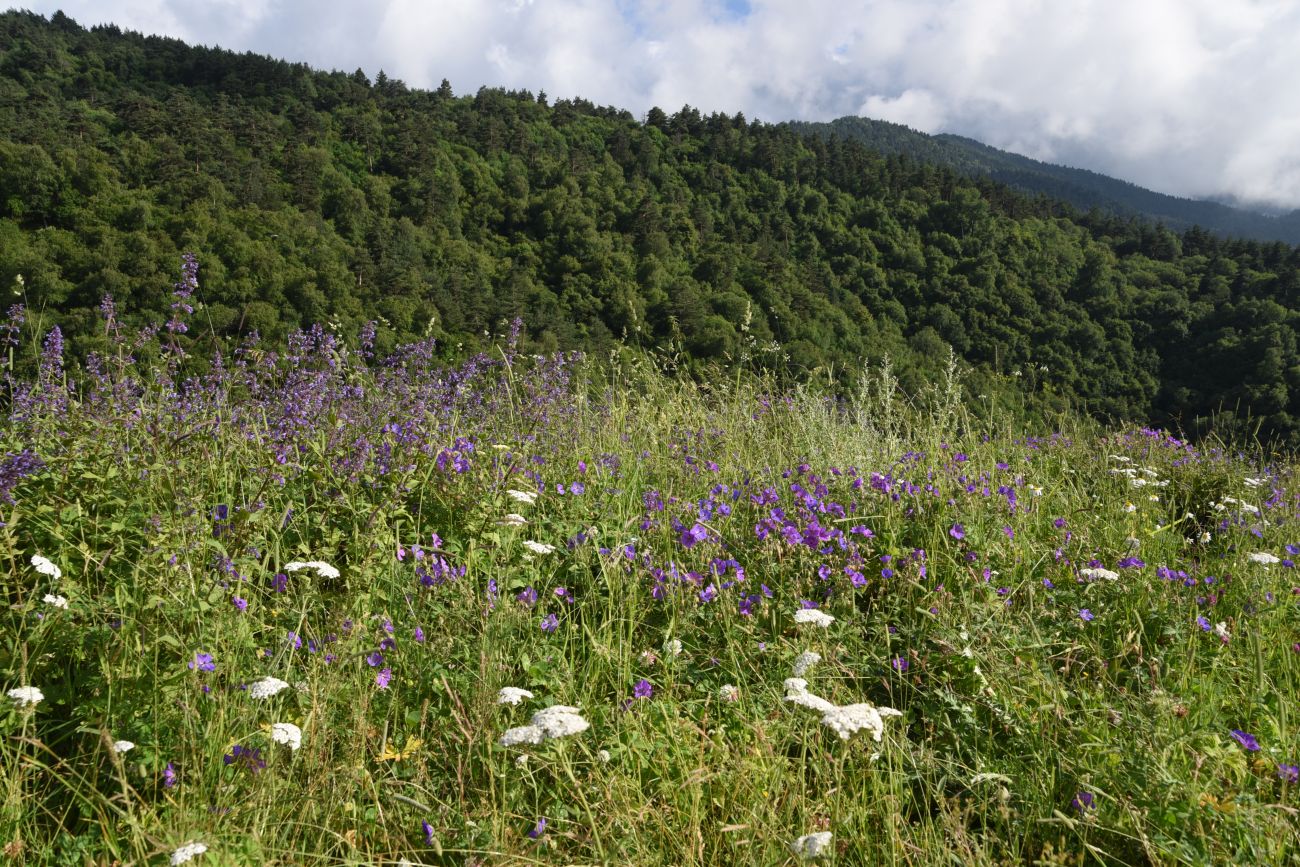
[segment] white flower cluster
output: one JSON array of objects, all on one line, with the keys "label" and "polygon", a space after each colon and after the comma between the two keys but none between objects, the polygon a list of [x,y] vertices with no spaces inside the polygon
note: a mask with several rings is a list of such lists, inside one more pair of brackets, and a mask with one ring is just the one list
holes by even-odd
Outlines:
[{"label": "white flower cluster", "polygon": [[810,670],[822,660],[820,654],[810,650],[802,652],[793,662],[792,672],[795,677],[801,678]]},{"label": "white flower cluster", "polygon": [[134,749],[136,745],[132,742],[128,740],[118,740],[113,743],[114,752],[118,754],[122,754]]},{"label": "white flower cluster", "polygon": [[274,742],[287,745],[290,749],[295,751],[300,748],[302,739],[302,731],[298,726],[290,723],[278,722],[271,726],[271,737]]},{"label": "white flower cluster", "polygon": [[1226,510],[1231,506],[1235,506],[1239,507],[1241,511],[1259,518],[1262,513],[1259,508],[1244,501],[1233,497],[1227,496],[1220,502],[1211,502],[1210,506],[1216,510],[1221,512]]},{"label": "white flower cluster", "polygon": [[532,540],[526,540],[521,543],[527,550],[535,554],[544,555],[552,553],[556,550],[556,546]]},{"label": "white flower cluster", "polygon": [[192,841],[185,844],[174,851],[169,862],[174,866],[186,863],[198,856],[204,853],[208,850],[208,846],[204,843],[196,841]]},{"label": "white flower cluster", "polygon": [[497,704],[506,704],[517,705],[524,699],[530,699],[534,697],[533,693],[525,689],[507,686],[502,688],[498,693]]},{"label": "white flower cluster", "polygon": [[561,705],[555,705],[533,713],[531,724],[508,729],[499,741],[502,746],[512,746],[522,744],[541,744],[544,740],[564,737],[577,734],[589,728],[589,724],[579,713],[577,708]]},{"label": "white flower cluster", "polygon": [[31,557],[31,565],[40,573],[57,580],[63,575],[59,567],[47,558],[38,554]]},{"label": "white flower cluster", "polygon": [[805,860],[811,860],[821,856],[830,848],[833,837],[832,832],[818,832],[801,836],[792,842],[791,847],[792,852],[798,857]]},{"label": "white flower cluster", "polygon": [[505,492],[514,500],[529,505],[535,504],[538,494],[534,492],[525,491],[513,489],[509,489]]},{"label": "white flower cluster", "polygon": [[339,570],[335,567],[322,561],[296,561],[285,564],[284,569],[287,572],[294,572],[309,568],[314,570],[321,576],[327,578],[338,578],[340,574]]},{"label": "white flower cluster", "polygon": [[42,601],[52,607],[66,610],[68,607],[68,600],[63,596],[51,594],[45,594]]},{"label": "white flower cluster", "polygon": [[876,707],[867,703],[839,706],[825,699],[807,691],[807,682],[801,678],[793,677],[783,682],[787,692],[785,700],[822,714],[822,722],[846,740],[859,731],[865,729],[870,731],[875,741],[881,742],[885,718],[902,716],[901,711],[886,707]]},{"label": "white flower cluster", "polygon": [[738,699],[738,691],[737,687],[731,684],[724,684],[719,688],[718,695],[721,700],[730,702]]},{"label": "white flower cluster", "polygon": [[1247,477],[1242,480],[1247,488],[1257,488],[1269,483],[1269,480],[1265,477]]},{"label": "white flower cluster", "polygon": [[517,513],[509,513],[504,517],[495,521],[495,525],[503,527],[514,526],[522,526],[528,523],[525,517]]},{"label": "white flower cluster", "polygon": [[255,699],[265,699],[273,696],[285,689],[290,685],[286,682],[277,678],[268,676],[249,685],[248,690],[250,696]]},{"label": "white flower cluster", "polygon": [[835,620],[834,616],[818,609],[799,609],[794,613],[793,618],[796,623],[801,624],[806,624],[810,623],[823,628],[829,627]]},{"label": "white flower cluster", "polygon": [[1247,558],[1250,562],[1266,566],[1280,562],[1279,557],[1267,552],[1252,552],[1247,555]]},{"label": "white flower cluster", "polygon": [[23,707],[34,706],[44,699],[44,696],[40,689],[30,686],[24,686],[15,688],[9,690],[7,694],[18,706]]},{"label": "white flower cluster", "polygon": [[1104,568],[1081,568],[1080,575],[1085,578],[1091,580],[1095,580],[1104,579],[1110,581],[1116,581],[1119,577],[1118,573]]}]

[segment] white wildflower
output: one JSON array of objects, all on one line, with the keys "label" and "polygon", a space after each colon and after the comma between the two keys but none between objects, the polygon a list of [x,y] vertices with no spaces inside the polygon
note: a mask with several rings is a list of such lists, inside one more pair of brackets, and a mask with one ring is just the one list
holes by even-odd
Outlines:
[{"label": "white wildflower", "polygon": [[833,836],[832,832],[819,832],[801,836],[793,841],[790,848],[798,858],[809,860],[819,857],[830,848]]},{"label": "white wildflower", "polygon": [[600,749],[596,755],[598,760],[603,764],[608,764],[611,760],[611,755],[607,749]]},{"label": "white wildflower", "polygon": [[249,685],[248,690],[250,696],[255,699],[263,699],[271,697],[288,688],[289,684],[286,682],[277,678],[268,676]]},{"label": "white wildflower", "polygon": [[516,767],[521,768],[526,768],[527,766],[529,757],[527,753],[522,753],[516,757],[515,762]]},{"label": "white wildflower", "polygon": [[118,740],[113,743],[114,752],[118,754],[122,754],[134,749],[136,745],[132,742],[128,740]]},{"label": "white wildflower", "polygon": [[835,707],[824,714],[822,722],[833,730],[843,739],[847,740],[856,732],[863,729],[870,731],[875,741],[880,742],[883,734],[884,718],[903,715],[898,710],[886,707],[876,707],[867,703],[860,703],[841,707]]},{"label": "white wildflower", "polygon": [[794,661],[792,669],[792,674],[796,677],[800,678],[821,661],[822,657],[816,652],[809,650],[801,653]]},{"label": "white wildflower", "polygon": [[169,863],[173,866],[183,864],[208,851],[208,846],[204,843],[196,841],[192,841],[181,846],[173,852]]},{"label": "white wildflower", "polygon": [[498,693],[497,704],[506,704],[517,705],[524,699],[530,699],[534,697],[533,693],[525,689],[507,686],[500,689]]},{"label": "white wildflower", "polygon": [[1215,635],[1225,642],[1230,641],[1230,633],[1226,625],[1226,622],[1220,622],[1215,625],[1213,630]]},{"label": "white wildflower", "polygon": [[671,656],[676,657],[682,653],[683,649],[682,642],[678,639],[672,638],[665,641],[663,647],[664,651]]},{"label": "white wildflower", "polygon": [[796,623],[802,624],[811,623],[823,628],[827,628],[835,620],[834,616],[818,609],[799,609],[794,614],[793,618]]},{"label": "white wildflower", "polygon": [[1256,488],[1268,483],[1268,479],[1263,477],[1247,477],[1243,480],[1246,487],[1251,488]]},{"label": "white wildflower", "polygon": [[44,699],[44,696],[40,689],[30,686],[23,686],[8,690],[7,694],[11,699],[21,707],[34,706]]},{"label": "white wildflower", "polygon": [[321,576],[327,578],[338,578],[340,574],[339,570],[330,564],[320,561],[295,561],[286,564],[283,568],[287,572],[294,572],[306,569],[313,569]]},{"label": "white wildflower", "polygon": [[1097,580],[1104,579],[1110,581],[1114,581],[1118,580],[1119,576],[1117,572],[1103,568],[1081,568],[1080,575],[1085,578],[1091,580]]},{"label": "white wildflower", "polygon": [[725,684],[719,688],[718,694],[720,699],[724,701],[736,701],[738,697],[738,688],[731,684]]},{"label": "white wildflower", "polygon": [[505,492],[514,500],[529,505],[533,505],[539,495],[535,492],[531,492],[513,489],[509,489]]},{"label": "white wildflower", "polygon": [[62,573],[59,567],[47,558],[41,555],[33,555],[31,558],[31,565],[40,573],[55,579],[61,578]]},{"label": "white wildflower", "polygon": [[1127,502],[1122,509],[1125,513],[1132,513],[1136,511],[1137,507],[1131,502]]},{"label": "white wildflower", "polygon": [[271,726],[271,737],[274,742],[287,745],[292,750],[300,749],[302,737],[301,729],[296,725],[290,723],[278,722]]},{"label": "white wildflower", "polygon": [[1116,455],[1109,455],[1110,459],[1120,462],[1125,463],[1131,462],[1131,458],[1126,456]]},{"label": "white wildflower", "polygon": [[50,606],[61,609],[68,609],[68,600],[63,596],[51,594],[45,594],[42,601]]},{"label": "white wildflower", "polygon": [[1137,488],[1143,487],[1149,484],[1149,480],[1139,477],[1135,477],[1130,480],[1131,486]]},{"label": "white wildflower", "polygon": [[1212,534],[1208,531],[1204,531],[1199,535],[1199,540],[1201,544],[1208,544],[1212,538]]},{"label": "white wildflower", "polygon": [[1252,552],[1247,555],[1247,558],[1250,562],[1262,565],[1270,565],[1280,562],[1279,557],[1267,552]]},{"label": "white wildflower", "polygon": [[522,526],[528,523],[527,519],[523,516],[517,513],[510,513],[502,518],[495,521],[496,525],[501,527],[518,526]]},{"label": "white wildflower", "polygon": [[1039,497],[1043,495],[1044,489],[1040,486],[1032,484],[1028,486],[1032,496]]},{"label": "white wildflower", "polygon": [[1131,549],[1135,549],[1141,547],[1141,540],[1136,537],[1127,537],[1126,542],[1127,546]]},{"label": "white wildflower", "polygon": [[797,677],[790,677],[783,682],[787,693],[785,700],[818,712],[826,713],[837,708],[834,704],[807,691],[807,681]]},{"label": "white wildflower", "polygon": [[589,724],[579,713],[578,708],[561,705],[556,705],[544,709],[535,713],[532,718],[532,723],[542,729],[548,738],[559,738],[579,733],[589,728]]},{"label": "white wildflower", "polygon": [[526,540],[521,543],[527,550],[535,554],[544,555],[552,553],[556,550],[556,546],[545,543],[539,542],[532,540]]},{"label": "white wildflower", "polygon": [[524,744],[539,745],[545,740],[545,734],[540,727],[532,725],[526,725],[508,729],[499,740],[500,745],[508,747]]}]

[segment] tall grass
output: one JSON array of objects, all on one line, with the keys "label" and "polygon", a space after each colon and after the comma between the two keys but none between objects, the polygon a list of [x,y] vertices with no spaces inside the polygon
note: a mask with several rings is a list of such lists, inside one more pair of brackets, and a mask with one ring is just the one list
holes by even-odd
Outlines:
[{"label": "tall grass", "polygon": [[[1277,457],[1270,466],[1144,429],[1109,431],[1066,418],[1056,430],[1018,431],[966,412],[955,367],[928,397],[904,401],[887,367],[869,371],[852,401],[803,390],[780,393],[757,376],[719,376],[711,387],[668,378],[649,366],[521,356],[511,348],[445,369],[426,344],[372,361],[318,329],[278,351],[251,345],[194,373],[172,340],[137,364],[125,339],[71,391],[50,342],[33,381],[10,380],[0,557],[6,601],[0,647],[2,688],[37,687],[45,698],[33,707],[4,700],[0,843],[14,863],[163,863],[186,841],[205,843],[207,863],[644,864],[785,864],[794,839],[821,830],[834,835],[821,860],[847,864],[1297,864],[1300,650],[1294,466]],[[815,711],[785,699],[796,656],[817,652],[806,689],[834,704],[897,708],[877,743],[867,731],[841,740]],[[535,746],[501,747],[502,733],[554,704],[575,706],[591,727]],[[300,750],[272,741],[271,723],[300,726]],[[291,686],[261,701],[247,687],[270,675]],[[807,605],[835,616],[825,630],[793,619]],[[506,685],[534,693],[519,706],[496,702]],[[48,557],[63,573],[57,580],[33,567],[32,555]],[[537,555],[523,541],[556,546]]]}]

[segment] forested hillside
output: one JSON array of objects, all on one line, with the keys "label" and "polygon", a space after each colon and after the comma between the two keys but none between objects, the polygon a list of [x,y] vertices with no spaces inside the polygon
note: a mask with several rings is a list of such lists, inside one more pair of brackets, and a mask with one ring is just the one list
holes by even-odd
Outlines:
[{"label": "forested hillside", "polygon": [[863,143],[885,154],[902,154],[923,162],[945,166],[966,177],[986,177],[1031,195],[1041,194],[1067,202],[1083,212],[1095,208],[1119,217],[1142,217],[1182,232],[1197,226],[1225,237],[1300,243],[1300,210],[1276,217],[1232,207],[1217,202],[1166,195],[1088,170],[1047,163],[990,147],[972,139],[949,134],[928,135],[894,123],[860,117],[845,117],[826,123],[791,122],[789,126],[802,134],[824,137],[838,136]]},{"label": "forested hillside", "polygon": [[852,376],[864,361],[891,356],[906,388],[919,389],[946,364],[949,346],[970,365],[971,390],[999,399],[1013,375],[1034,408],[1073,402],[1097,413],[1185,426],[1222,408],[1236,412],[1222,423],[1300,442],[1300,359],[1295,332],[1300,305],[1300,256],[1290,245],[1223,241],[1195,229],[1183,236],[1139,222],[1079,215],[1068,207],[853,142],[806,138],[789,129],[684,107],[672,115],[653,109],[643,121],[622,110],[524,92],[415,90],[379,73],[375,79],[102,28],[85,30],[64,16],[0,15],[0,286],[23,286],[28,339],[58,323],[75,355],[108,349],[99,308],[109,294],[126,321],[163,322],[183,250],[200,259],[197,321],[183,341],[239,340],[255,331],[268,340],[317,321],[352,336],[376,318],[378,350],[430,333],[451,352],[481,345],[485,331],[522,316],[531,348],[680,347],[688,365],[745,358],[786,375]]}]

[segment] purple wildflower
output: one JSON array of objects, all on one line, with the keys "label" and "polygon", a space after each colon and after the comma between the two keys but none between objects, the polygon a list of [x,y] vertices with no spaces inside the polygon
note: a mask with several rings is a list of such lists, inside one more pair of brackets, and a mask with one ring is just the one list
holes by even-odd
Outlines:
[{"label": "purple wildflower", "polygon": [[378,688],[383,689],[387,689],[390,683],[392,674],[391,669],[386,667],[375,675],[375,683]]},{"label": "purple wildflower", "polygon": [[262,759],[258,748],[250,748],[235,744],[230,753],[223,756],[223,763],[228,766],[235,766],[255,774],[266,767],[266,762]]},{"label": "purple wildflower", "polygon": [[232,599],[232,604],[240,611],[246,611],[248,603],[246,599],[235,595]]},{"label": "purple wildflower", "polygon": [[1079,617],[1086,622],[1091,622],[1094,618],[1093,613],[1088,609],[1084,608],[1079,611]]},{"label": "purple wildflower", "polygon": [[958,523],[952,526],[949,531],[949,535],[956,540],[961,540],[965,538],[965,531],[963,525]]},{"label": "purple wildflower", "polygon": [[1277,769],[1277,775],[1283,782],[1294,783],[1300,782],[1300,765],[1294,764],[1285,764],[1279,763]]},{"label": "purple wildflower", "polygon": [[532,839],[538,839],[544,834],[547,824],[547,819],[544,817],[540,817],[534,828],[527,833],[527,836]]},{"label": "purple wildflower", "polygon": [[559,624],[558,618],[556,614],[552,613],[542,619],[540,623],[540,627],[542,631],[549,634],[555,632]]},{"label": "purple wildflower", "polygon": [[647,680],[643,678],[636,683],[633,690],[633,696],[636,698],[648,698],[652,697],[654,690],[652,684]]},{"label": "purple wildflower", "polygon": [[212,654],[196,652],[194,658],[187,665],[188,669],[193,670],[208,671],[210,672],[215,670],[215,665]]},{"label": "purple wildflower", "polygon": [[166,765],[163,774],[163,784],[165,788],[174,788],[178,782],[178,776],[174,764],[170,762]]},{"label": "purple wildflower", "polygon": [[1085,791],[1078,791],[1071,803],[1071,807],[1081,814],[1083,814],[1094,808],[1095,803],[1093,794]]},{"label": "purple wildflower", "polygon": [[425,820],[421,820],[421,828],[425,836],[426,845],[432,846],[434,838],[434,829],[432,825]]},{"label": "purple wildflower", "polygon": [[1261,747],[1254,736],[1242,730],[1235,729],[1230,731],[1231,736],[1245,749],[1250,752],[1260,751]]}]

